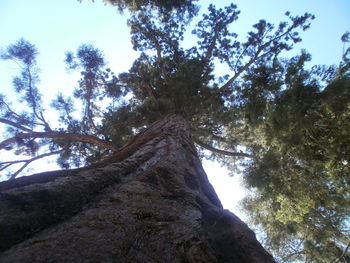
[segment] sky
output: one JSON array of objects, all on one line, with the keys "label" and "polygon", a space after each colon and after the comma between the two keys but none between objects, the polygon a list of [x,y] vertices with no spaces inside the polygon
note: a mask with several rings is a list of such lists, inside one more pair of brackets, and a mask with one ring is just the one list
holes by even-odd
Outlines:
[{"label": "sky", "polygon": [[[59,91],[70,96],[72,89],[77,86],[78,73],[69,73],[65,70],[64,55],[65,51],[74,51],[83,43],[91,44],[103,51],[110,68],[116,73],[127,71],[138,54],[131,48],[129,29],[126,25],[127,15],[120,15],[116,9],[103,4],[101,0],[90,1],[84,0],[80,3],[76,0],[62,0],[58,1],[38,0],[0,0],[0,50],[22,38],[24,38],[36,46],[39,51],[38,64],[41,70],[40,76],[41,80],[39,88],[44,95],[47,106]],[[217,6],[226,6],[232,2],[236,4],[241,13],[237,22],[233,24],[232,28],[243,40],[253,24],[257,23],[260,19],[264,19],[275,24],[285,19],[284,13],[289,10],[292,15],[301,15],[306,12],[313,13],[316,17],[308,31],[302,33],[303,42],[297,45],[287,56],[297,55],[301,49],[305,49],[312,54],[312,64],[338,64],[342,56],[343,48],[340,38],[345,31],[350,31],[350,0],[242,0],[232,1],[222,0],[216,1],[200,0],[201,10],[205,10],[209,3],[213,3]],[[245,194],[245,190],[241,186],[241,179],[239,175],[229,177],[227,171],[218,164],[205,161],[203,165],[225,208],[229,209],[238,215],[244,217],[236,205]],[[5,61],[0,61],[0,93],[6,94],[9,99],[15,99],[16,94],[12,92],[11,78],[19,71],[15,65]],[[58,168],[52,163],[48,165],[42,163],[32,167],[34,172]],[[0,158],[3,159],[5,152],[0,152]],[[190,37],[186,43],[195,42]],[[4,128],[0,125],[0,131]]]}]

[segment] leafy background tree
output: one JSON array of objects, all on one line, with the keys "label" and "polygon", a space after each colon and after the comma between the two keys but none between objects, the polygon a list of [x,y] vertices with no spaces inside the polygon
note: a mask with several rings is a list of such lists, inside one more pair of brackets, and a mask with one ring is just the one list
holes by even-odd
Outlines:
[{"label": "leafy background tree", "polygon": [[[28,103],[22,111],[14,110],[5,97],[1,97],[3,115],[2,122],[10,125],[7,131],[8,139],[1,142],[1,148],[11,151],[14,144],[16,153],[30,156],[12,176],[14,178],[31,162],[51,154],[59,154],[58,162],[63,168],[91,164],[115,152],[138,132],[151,123],[170,113],[179,113],[190,121],[193,127],[193,139],[201,148],[212,151],[210,158],[218,160],[232,169],[243,166],[245,183],[253,191],[243,202],[243,206],[250,213],[252,222],[266,235],[265,244],[283,263],[298,259],[307,262],[326,262],[338,258],[346,248],[348,237],[347,228],[349,211],[348,202],[348,138],[349,99],[348,61],[346,57],[340,66],[307,68],[305,64],[311,57],[305,52],[288,59],[283,59],[284,53],[301,40],[297,31],[308,29],[312,15],[307,14],[297,17],[287,13],[287,21],[274,26],[263,19],[254,25],[247,38],[240,38],[230,30],[231,24],[236,21],[239,13],[234,4],[218,10],[213,5],[194,28],[193,33],[198,39],[197,45],[186,49],[180,45],[185,35],[185,24],[184,17],[165,12],[170,6],[160,7],[161,16],[149,10],[135,11],[128,22],[131,29],[133,47],[139,53],[129,72],[116,75],[107,66],[101,51],[89,44],[82,45],[74,52],[68,52],[65,59],[68,69],[80,71],[81,76],[72,98],[59,94],[51,104],[59,113],[60,126],[53,128],[47,119],[38,86],[37,50],[31,43],[23,39],[8,47],[2,55],[3,59],[17,61],[21,70],[20,75],[12,81],[22,103]],[[222,62],[229,70],[229,75],[215,76],[214,71],[215,62]],[[17,164],[17,160],[2,163],[4,169]],[[74,111],[76,104],[82,113],[78,118]],[[120,8],[128,4],[115,1]],[[40,153],[40,148],[49,151]],[[345,253],[341,260],[347,260]]]},{"label": "leafy background tree", "polygon": [[[256,160],[247,164],[245,168],[245,182],[248,187],[253,188],[254,192],[243,200],[243,206],[251,216],[253,224],[259,225],[265,234],[266,245],[277,252],[282,262],[292,262],[298,258],[306,262],[330,262],[348,246],[349,238],[348,226],[349,222],[348,190],[349,186],[349,136],[348,131],[349,115],[349,77],[348,64],[343,64],[339,69],[314,67],[310,70],[304,69],[304,63],[311,57],[304,53],[280,65],[278,74],[282,79],[272,79],[278,85],[287,85],[286,89],[273,94],[275,100],[267,99],[260,101],[265,96],[253,94],[253,99],[258,98],[261,108],[252,112],[248,109],[247,115],[255,138],[259,138],[254,144],[260,155]],[[267,77],[266,72],[276,71],[276,66],[270,67],[265,63],[256,75],[251,75],[254,86],[265,85],[274,86]],[[342,260],[349,261],[348,257],[344,256]],[[324,82],[329,84],[324,88]]]}]

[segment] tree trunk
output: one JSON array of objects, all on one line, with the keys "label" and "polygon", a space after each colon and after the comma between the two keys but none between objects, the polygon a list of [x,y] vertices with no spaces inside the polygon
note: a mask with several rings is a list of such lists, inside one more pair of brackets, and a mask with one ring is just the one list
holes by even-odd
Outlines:
[{"label": "tree trunk", "polygon": [[153,124],[111,158],[98,166],[88,168],[44,173],[0,183],[0,253],[0,263],[49,262],[124,262],[195,263],[206,262],[269,263],[274,261],[258,242],[253,232],[236,216],[223,208],[203,169],[190,136],[188,123],[179,115],[171,115]]}]

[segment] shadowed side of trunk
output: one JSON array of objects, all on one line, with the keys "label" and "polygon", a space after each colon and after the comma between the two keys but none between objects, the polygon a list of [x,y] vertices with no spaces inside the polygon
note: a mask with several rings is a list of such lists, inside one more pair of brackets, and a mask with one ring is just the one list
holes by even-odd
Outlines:
[{"label": "shadowed side of trunk", "polygon": [[63,172],[59,171],[33,177],[33,181],[28,178],[8,183],[0,184],[1,197],[0,204],[0,247],[3,252],[0,256],[0,262],[156,262],[188,262],[192,263],[209,262],[266,263],[274,262],[272,258],[261,246],[256,239],[254,233],[237,217],[223,208],[203,169],[190,136],[188,123],[179,115],[171,115],[155,123],[126,146],[122,148],[118,154],[104,163],[103,167]]}]

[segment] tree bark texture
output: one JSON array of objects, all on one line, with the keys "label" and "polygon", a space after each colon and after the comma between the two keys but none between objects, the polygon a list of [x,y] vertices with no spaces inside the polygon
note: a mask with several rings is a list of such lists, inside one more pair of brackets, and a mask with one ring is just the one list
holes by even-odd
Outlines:
[{"label": "tree bark texture", "polygon": [[0,184],[0,263],[96,262],[137,263],[199,263],[203,262],[264,263],[273,263],[273,259],[262,247],[256,239],[254,233],[236,216],[223,208],[203,169],[191,139],[189,125],[181,116],[171,115],[155,123],[137,136],[114,156],[100,164],[90,168],[51,172],[20,178]]}]

